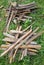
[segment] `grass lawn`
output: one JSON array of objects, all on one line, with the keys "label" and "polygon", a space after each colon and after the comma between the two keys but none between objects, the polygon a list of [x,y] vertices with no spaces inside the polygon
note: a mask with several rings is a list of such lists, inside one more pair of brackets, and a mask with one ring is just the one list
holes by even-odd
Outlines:
[{"label": "grass lawn", "polygon": [[[40,43],[42,47],[38,54],[39,55],[33,56],[29,56],[25,57],[22,61],[15,61],[14,63],[10,64],[8,63],[9,59],[8,61],[8,57],[5,56],[0,58],[0,65],[40,65],[44,65],[44,34],[41,35],[41,36],[36,39],[36,41],[39,45]],[[40,8],[37,10],[35,10],[37,11],[32,13],[29,15],[33,17],[33,19],[36,19],[34,20],[35,22],[33,25],[33,29],[37,28],[35,27],[40,27],[40,30],[38,31],[40,31],[44,30],[44,4],[44,0],[23,0],[22,4],[23,2],[23,4],[26,3],[32,2],[35,1],[36,3]],[[4,18],[5,13],[4,9],[1,9],[0,12],[0,18],[2,18],[2,21],[0,21],[0,45],[6,42],[2,42],[2,40],[4,36],[3,35],[3,31],[5,26],[6,20],[5,16]],[[0,0],[0,6],[3,5],[5,9],[6,8],[7,8],[10,0]],[[27,27],[28,25],[28,20],[26,23],[22,24],[23,28]],[[13,26],[12,26],[13,29],[15,27]],[[14,1],[16,0],[11,0]],[[42,14],[43,16],[41,16]],[[2,52],[1,50],[0,52]],[[33,22],[33,21],[32,20],[32,22]],[[31,24],[31,23],[30,22],[30,24]],[[13,25],[13,24],[12,23],[12,25]],[[11,28],[11,27],[10,27],[10,28]]]}]

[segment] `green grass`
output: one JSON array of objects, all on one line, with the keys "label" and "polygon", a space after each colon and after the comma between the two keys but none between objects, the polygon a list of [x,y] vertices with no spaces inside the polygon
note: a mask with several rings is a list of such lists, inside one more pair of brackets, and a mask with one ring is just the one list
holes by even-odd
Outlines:
[{"label": "green grass", "polygon": [[[10,64],[8,62],[8,60],[9,62],[8,57],[5,56],[0,58],[0,65],[40,65],[44,65],[44,34],[41,35],[41,36],[36,39],[38,40],[36,40],[39,45],[40,43],[42,47],[38,54],[39,55],[33,56],[29,56],[25,57],[22,61],[18,62],[20,61],[15,61],[14,63]],[[34,12],[29,15],[33,17],[33,19],[36,19],[34,20],[35,24],[33,25],[33,29],[37,28],[35,27],[40,27],[40,30],[38,31],[40,31],[44,30],[44,15],[43,17],[39,17],[39,15],[43,15],[44,13],[44,0],[23,0],[22,4],[23,3],[24,4],[25,2],[25,4],[30,2],[35,1],[39,7],[42,7],[40,9],[36,10],[35,14]],[[5,11],[4,10],[0,10],[0,17],[2,17],[2,21],[0,23],[0,45],[6,42],[2,42],[3,36],[4,38],[3,33],[2,35],[5,25],[6,21],[4,15],[5,15]],[[3,5],[5,9],[7,7],[9,3],[8,0],[0,0],[0,5]],[[22,27],[25,28],[30,24],[32,24],[28,22],[30,21],[26,21],[26,23],[22,23]],[[12,28],[14,28],[13,23],[12,24]],[[14,1],[16,0],[11,0],[13,1]],[[2,52],[1,50],[0,52]],[[32,20],[32,22],[33,22],[33,21]],[[15,25],[15,27],[16,27],[16,26]],[[11,30],[11,27],[10,28]],[[9,0],[9,1],[10,1],[10,0]]]}]

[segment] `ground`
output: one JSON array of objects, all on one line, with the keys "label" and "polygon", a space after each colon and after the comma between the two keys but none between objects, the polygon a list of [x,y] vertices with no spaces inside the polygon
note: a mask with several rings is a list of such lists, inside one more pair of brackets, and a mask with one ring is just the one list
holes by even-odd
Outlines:
[{"label": "ground", "polygon": [[[36,42],[39,44],[41,44],[42,47],[38,54],[39,55],[33,56],[29,56],[25,57],[22,61],[18,62],[20,61],[15,61],[14,63],[10,64],[8,62],[8,60],[9,62],[8,57],[5,56],[0,58],[0,65],[40,65],[44,65],[44,34],[41,35],[41,36],[37,38]],[[33,24],[33,29],[37,27],[37,26],[41,28],[40,29],[39,31],[40,31],[44,30],[44,0],[22,0],[21,4],[22,3],[28,3],[34,1],[35,1],[39,8],[40,9],[36,10],[36,12],[31,13],[30,16],[32,16],[34,20],[31,22],[35,21],[34,26]],[[4,17],[5,13],[5,11],[6,10],[2,9],[0,11],[0,18],[2,18],[2,21],[0,21],[0,45],[6,42],[2,42],[3,36],[4,38],[3,34],[4,26],[5,28],[6,18]],[[0,6],[3,5],[5,9],[6,8],[7,8],[10,1],[10,0],[0,0]],[[22,24],[23,28],[27,27],[29,22],[27,20],[26,23]],[[13,26],[12,26],[13,29],[15,27]],[[13,1],[14,1],[16,0],[11,0]],[[19,3],[20,3],[20,2],[19,1]],[[42,17],[42,15],[43,15],[43,16]],[[30,22],[30,24],[31,24],[31,23]],[[12,25],[13,25],[13,24],[12,23]],[[0,50],[0,52],[1,52],[1,51]],[[11,28],[11,27],[10,27],[10,28]]]}]

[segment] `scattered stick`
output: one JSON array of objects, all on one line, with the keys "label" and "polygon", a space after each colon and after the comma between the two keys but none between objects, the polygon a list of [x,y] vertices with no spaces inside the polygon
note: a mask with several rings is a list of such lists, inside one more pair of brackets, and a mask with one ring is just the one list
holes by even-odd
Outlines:
[{"label": "scattered stick", "polygon": [[10,38],[15,39],[15,37],[10,34],[4,32],[3,35]]},{"label": "scattered stick", "polygon": [[28,52],[29,55],[38,55],[36,53],[32,52]]},{"label": "scattered stick", "polygon": [[[29,48],[33,49],[31,48],[40,49],[41,47],[41,45],[33,45],[29,44],[31,45],[23,45],[18,48],[26,49],[24,48],[31,49]],[[11,44],[7,45],[1,45],[1,48],[7,48],[11,46]]]},{"label": "scattered stick", "polygon": [[6,32],[7,32],[11,21],[14,13],[14,11],[12,11],[11,16],[8,23],[6,27]]},{"label": "scattered stick", "polygon": [[16,33],[21,34],[26,33],[22,31],[10,30],[11,35],[12,34]]},{"label": "scattered stick", "polygon": [[15,42],[16,39],[14,37],[14,39],[6,37],[7,38],[2,39],[2,41],[9,42]]},{"label": "scattered stick", "polygon": [[28,44],[35,39],[44,33],[44,31],[37,33],[37,35],[36,35],[31,38],[30,39],[26,44]]},{"label": "scattered stick", "polygon": [[4,5],[0,6],[0,9],[4,8],[3,7],[3,6]]},{"label": "scattered stick", "polygon": [[28,30],[35,22],[32,23],[32,24],[22,31],[24,32]]}]

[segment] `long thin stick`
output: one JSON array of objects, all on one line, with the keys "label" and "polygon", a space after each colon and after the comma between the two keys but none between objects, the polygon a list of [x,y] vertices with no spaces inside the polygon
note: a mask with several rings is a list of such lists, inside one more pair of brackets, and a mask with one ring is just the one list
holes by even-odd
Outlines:
[{"label": "long thin stick", "polygon": [[4,8],[3,7],[3,6],[4,5],[0,6],[0,9]]},{"label": "long thin stick", "polygon": [[30,52],[32,51],[28,52],[29,55],[38,55],[34,52]]},{"label": "long thin stick", "polygon": [[[17,48],[14,53],[12,58],[14,62],[14,60],[15,56],[18,50]],[[20,34],[16,34],[16,39],[18,39],[19,35]],[[20,28],[18,30],[20,31],[22,27],[21,26],[17,28]]]},{"label": "long thin stick", "polygon": [[27,31],[35,22],[32,23],[32,24],[27,27],[27,28],[23,30],[23,32]]},{"label": "long thin stick", "polygon": [[34,52],[39,52],[37,50],[33,49],[28,49],[29,51]]},{"label": "long thin stick", "polygon": [[28,44],[38,37],[44,33],[44,31],[37,33],[36,35],[31,38],[30,39],[28,42],[25,43]]},{"label": "long thin stick", "polygon": [[3,35],[7,37],[12,38],[14,39],[15,37],[10,34],[4,32]]},{"label": "long thin stick", "polygon": [[[10,30],[10,33],[15,34],[13,33],[23,34],[23,31],[22,31]],[[24,33],[25,33],[25,32],[24,31]]]},{"label": "long thin stick", "polygon": [[22,5],[22,4],[18,6],[22,6],[22,7],[32,5],[36,3],[34,2],[28,4],[24,4]]},{"label": "long thin stick", "polygon": [[8,23],[6,27],[6,32],[7,32],[11,21],[14,13],[14,11],[12,11],[11,16]]},{"label": "long thin stick", "polygon": [[[41,45],[37,44],[39,45],[32,45],[28,44],[30,45],[23,45],[18,48],[22,48],[20,49],[24,48],[23,49],[27,48],[27,49],[31,48],[40,49],[41,47]],[[7,45],[1,45],[0,48],[7,48],[11,46],[11,44]]]},{"label": "long thin stick", "polygon": [[6,38],[2,39],[2,41],[11,42],[15,42],[16,38],[13,39],[13,38],[4,37]]}]

